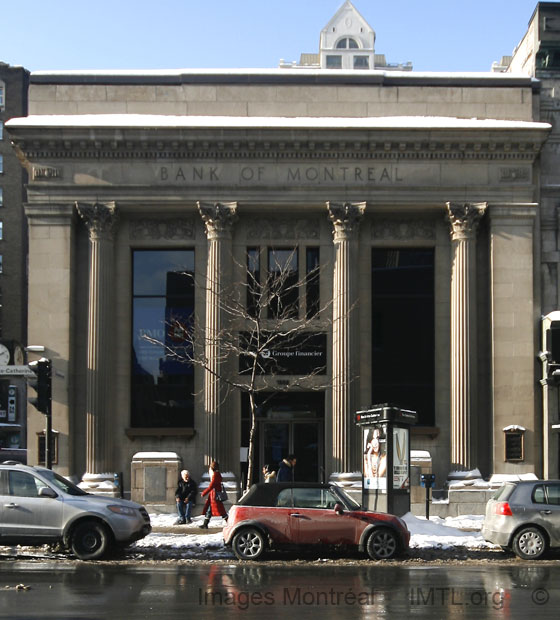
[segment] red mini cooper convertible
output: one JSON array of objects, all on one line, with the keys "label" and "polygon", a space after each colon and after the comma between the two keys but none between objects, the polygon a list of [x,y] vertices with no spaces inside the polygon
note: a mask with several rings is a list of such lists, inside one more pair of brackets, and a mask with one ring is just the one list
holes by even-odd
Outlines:
[{"label": "red mini cooper convertible", "polygon": [[377,560],[393,558],[408,548],[410,534],[403,519],[392,515],[364,510],[338,486],[329,484],[307,483],[270,483],[255,485],[231,508],[227,525],[223,531],[225,546],[231,546],[237,558],[244,560],[257,560],[265,550],[307,546],[347,548],[367,552],[370,558]]}]

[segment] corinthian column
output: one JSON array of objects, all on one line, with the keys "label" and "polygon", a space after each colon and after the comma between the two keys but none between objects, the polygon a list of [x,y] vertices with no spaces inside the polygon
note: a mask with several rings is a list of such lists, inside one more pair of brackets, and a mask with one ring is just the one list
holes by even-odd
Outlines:
[{"label": "corinthian column", "polygon": [[222,472],[229,470],[236,465],[232,443],[228,439],[233,435],[232,421],[223,410],[224,393],[222,376],[223,370],[223,353],[220,349],[220,336],[224,327],[224,317],[221,308],[224,285],[229,284],[226,274],[231,263],[231,230],[236,217],[237,203],[199,203],[198,208],[205,225],[208,242],[206,288],[205,357],[207,361],[204,383],[204,404],[206,416],[206,444],[205,457],[208,465],[213,458],[219,460]]},{"label": "corinthian column", "polygon": [[366,203],[347,203],[337,204],[328,202],[327,206],[333,226],[334,256],[333,299],[332,390],[332,471],[349,472],[355,469],[353,444],[354,428],[353,415],[354,411],[351,387],[352,373],[352,335],[350,314],[355,297],[352,274],[353,268],[351,257],[353,241],[356,239],[360,220],[365,211]]},{"label": "corinthian column", "polygon": [[114,346],[113,331],[114,317],[113,306],[113,235],[116,225],[116,207],[114,203],[98,204],[76,203],[77,210],[87,226],[89,233],[89,281],[87,366],[86,404],[86,473],[97,474],[109,472],[111,465],[110,421],[112,417],[110,396],[113,373],[112,363]]},{"label": "corinthian column", "polygon": [[447,203],[447,214],[451,227],[452,252],[451,295],[451,458],[452,466],[467,470],[472,467],[473,447],[471,443],[472,403],[473,386],[475,378],[474,366],[475,310],[474,296],[476,291],[474,260],[476,255],[476,228],[487,207],[487,203]]}]

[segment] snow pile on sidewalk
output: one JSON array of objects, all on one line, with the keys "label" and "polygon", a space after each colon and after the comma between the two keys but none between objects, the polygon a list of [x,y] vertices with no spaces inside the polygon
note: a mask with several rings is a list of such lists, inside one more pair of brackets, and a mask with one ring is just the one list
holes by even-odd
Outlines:
[{"label": "snow pile on sidewalk", "polygon": [[468,515],[443,519],[439,517],[431,517],[429,521],[422,517],[418,517],[408,512],[403,518],[411,533],[410,548],[422,548],[449,549],[460,546],[472,549],[479,549],[484,548],[493,549],[498,547],[485,541],[480,533],[484,517],[480,515]]},{"label": "snow pile on sidewalk", "polygon": [[[191,524],[177,526],[177,532],[168,532],[162,533],[154,532],[148,536],[136,542],[134,546],[141,549],[152,548],[175,550],[183,550],[197,555],[201,553],[211,557],[232,557],[233,553],[224,546],[223,541],[222,530],[226,523],[222,518],[212,518],[209,524],[209,533],[188,533],[189,528],[198,531],[204,520],[203,516],[194,517]],[[168,514],[150,514],[150,519],[153,529],[174,527],[178,515]],[[211,533],[213,529],[216,533]]]}]

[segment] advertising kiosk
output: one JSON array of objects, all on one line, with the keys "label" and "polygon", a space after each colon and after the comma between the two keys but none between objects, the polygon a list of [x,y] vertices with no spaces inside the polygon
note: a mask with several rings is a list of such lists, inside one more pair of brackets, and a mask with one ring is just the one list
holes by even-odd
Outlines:
[{"label": "advertising kiosk", "polygon": [[392,513],[400,517],[410,511],[410,447],[409,434],[410,426],[417,423],[417,413],[388,404],[381,404],[355,413],[355,422],[362,430],[362,475],[362,505],[369,510]]}]

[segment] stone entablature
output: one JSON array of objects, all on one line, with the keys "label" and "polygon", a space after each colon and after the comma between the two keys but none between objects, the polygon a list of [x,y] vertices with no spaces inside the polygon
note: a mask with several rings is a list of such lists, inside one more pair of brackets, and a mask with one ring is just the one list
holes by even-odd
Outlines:
[{"label": "stone entablature", "polygon": [[[115,184],[121,188],[147,185],[180,189],[222,188],[237,191],[293,187],[344,190],[348,188],[379,190],[384,187],[425,188],[464,186],[466,173],[471,187],[532,186],[532,166],[551,127],[545,123],[492,123],[451,119],[432,119],[433,128],[419,128],[418,122],[396,119],[386,127],[372,128],[368,121],[363,129],[325,126],[321,127],[300,123],[295,141],[293,127],[283,119],[276,119],[278,128],[244,127],[240,130],[230,125],[219,130],[214,127],[169,128],[167,118],[147,116],[143,130],[125,124],[116,128],[117,119],[96,120],[97,126],[72,125],[72,117],[61,117],[62,126],[56,127],[56,120],[40,117],[12,120],[7,125],[20,158],[31,173],[32,187],[56,186],[60,184],[97,188],[102,194]],[[48,167],[53,173],[38,177],[32,171]]]}]

